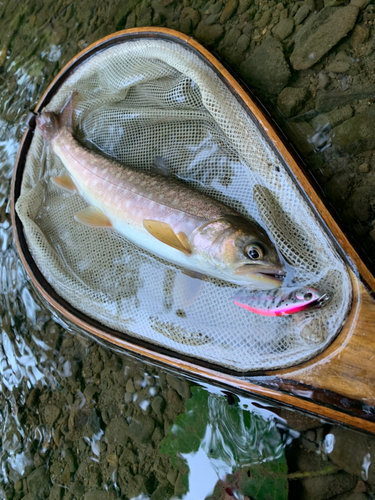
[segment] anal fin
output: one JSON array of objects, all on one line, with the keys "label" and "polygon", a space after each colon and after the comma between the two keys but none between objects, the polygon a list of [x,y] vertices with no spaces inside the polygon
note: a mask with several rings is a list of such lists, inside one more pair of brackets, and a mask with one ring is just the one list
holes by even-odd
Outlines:
[{"label": "anal fin", "polygon": [[71,178],[68,174],[64,174],[64,175],[56,177],[51,177],[51,179],[52,183],[61,188],[70,192],[75,193],[73,192],[78,192],[78,188],[77,187]]},{"label": "anal fin", "polygon": [[146,219],[143,222],[145,229],[153,236],[160,241],[188,255],[192,253],[190,248],[184,245],[188,241],[186,236],[186,241],[184,242],[181,241],[180,236],[176,235],[171,226],[167,223],[161,221]]},{"label": "anal fin", "polygon": [[84,225],[92,227],[112,227],[112,224],[106,215],[98,208],[93,206],[89,206],[77,213],[74,217],[76,221]]}]

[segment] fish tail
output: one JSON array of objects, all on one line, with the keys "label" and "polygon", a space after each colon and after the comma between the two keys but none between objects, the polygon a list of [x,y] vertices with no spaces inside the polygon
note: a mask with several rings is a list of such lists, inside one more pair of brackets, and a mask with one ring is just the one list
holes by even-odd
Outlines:
[{"label": "fish tail", "polygon": [[51,142],[60,130],[62,127],[68,128],[73,130],[73,119],[74,105],[78,92],[73,92],[69,99],[59,113],[49,111],[45,111],[40,114],[37,118],[37,126],[41,131],[43,136],[48,143],[52,143]]}]

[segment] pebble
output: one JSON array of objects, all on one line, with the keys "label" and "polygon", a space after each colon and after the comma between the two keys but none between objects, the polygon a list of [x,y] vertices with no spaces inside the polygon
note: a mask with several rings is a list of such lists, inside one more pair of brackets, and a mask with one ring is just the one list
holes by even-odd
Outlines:
[{"label": "pebble", "polygon": [[294,20],[291,18],[284,18],[286,19],[281,19],[279,23],[273,28],[272,32],[275,37],[276,38],[281,41],[282,41],[289,36],[293,32],[294,28]]},{"label": "pebble", "polygon": [[52,427],[59,417],[61,413],[61,408],[55,405],[51,404],[52,405],[46,405],[44,409],[44,418],[46,422],[49,427]]},{"label": "pebble", "polygon": [[341,152],[355,154],[375,148],[375,105],[371,105],[366,111],[356,115],[350,119],[345,121],[333,129],[332,144]]},{"label": "pebble", "polygon": [[243,14],[248,10],[251,5],[253,1],[254,0],[239,0],[239,7],[238,5],[237,13],[239,16]]},{"label": "pebble", "polygon": [[190,385],[189,384],[186,379],[185,379],[168,374],[167,377],[167,381],[170,386],[175,389],[180,396],[185,399],[187,399],[191,397]]},{"label": "pebble", "polygon": [[[370,458],[366,464],[366,457],[371,457],[375,456],[375,445],[374,440],[364,434],[357,433],[340,427],[336,427],[331,429],[330,433],[333,437],[334,441],[334,446],[332,450],[328,455],[331,460],[346,472],[360,477],[365,465],[367,472],[365,480],[374,488],[375,486],[375,463]],[[347,453],[350,449],[355,449],[357,453]]]},{"label": "pebble", "polygon": [[214,24],[207,26],[204,21],[201,21],[198,26],[195,33],[196,38],[204,44],[208,46],[212,46],[220,40],[224,34],[224,27],[219,24]]},{"label": "pebble", "polygon": [[228,0],[221,15],[220,20],[220,24],[224,24],[229,21],[229,19],[233,16],[237,9],[239,4],[239,0]]},{"label": "pebble", "polygon": [[29,474],[27,478],[27,487],[32,499],[37,500],[35,499],[43,498],[48,495],[48,493],[52,485],[51,484],[50,477],[45,467],[41,466]]},{"label": "pebble", "polygon": [[257,26],[262,29],[266,27],[269,23],[272,17],[272,9],[269,9],[264,13],[256,23]]},{"label": "pebble", "polygon": [[320,130],[328,126],[331,128],[333,128],[339,125],[345,121],[351,118],[353,114],[352,106],[348,105],[341,108],[336,109],[326,114],[320,114],[310,121],[315,130]]},{"label": "pebble", "polygon": [[352,5],[336,8],[324,8],[319,12],[310,17],[296,36],[295,41],[295,47],[290,59],[293,69],[300,70],[309,68],[317,62],[343,38],[347,33],[353,29],[359,11],[358,8]]},{"label": "pebble", "polygon": [[277,101],[277,105],[281,113],[288,118],[295,115],[301,109],[306,98],[307,94],[306,90],[303,88],[286,87],[280,93]]},{"label": "pebble", "polygon": [[367,87],[358,87],[344,92],[340,91],[322,91],[318,92],[316,97],[315,104],[315,110],[322,112],[328,112],[333,110],[333,109],[342,107],[350,103],[361,100],[366,101],[370,100],[375,99],[375,89],[372,85]]},{"label": "pebble", "polygon": [[354,29],[352,34],[350,40],[352,47],[356,47],[360,46],[366,42],[370,34],[370,30],[368,26],[365,26],[358,24]]},{"label": "pebble", "polygon": [[366,162],[364,163],[362,163],[358,168],[359,172],[364,173],[368,173],[370,170],[370,164]]},{"label": "pebble", "polygon": [[310,11],[309,7],[305,4],[304,4],[300,6],[294,17],[294,21],[296,25],[298,25],[302,23],[310,13]]},{"label": "pebble", "polygon": [[350,67],[350,63],[346,61],[334,61],[326,67],[327,71],[334,73],[345,73],[349,71]]}]

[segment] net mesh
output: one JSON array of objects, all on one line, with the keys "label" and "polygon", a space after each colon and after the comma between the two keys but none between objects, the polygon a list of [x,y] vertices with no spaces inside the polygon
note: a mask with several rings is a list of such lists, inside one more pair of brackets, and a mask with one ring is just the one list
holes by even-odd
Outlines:
[{"label": "net mesh", "polygon": [[286,367],[308,359],[322,350],[339,330],[349,309],[351,300],[351,284],[346,268],[287,173],[283,164],[259,131],[253,120],[209,66],[191,51],[173,42],[147,39],[123,43],[99,52],[80,66],[59,89],[46,109],[59,111],[73,90],[80,96],[74,118],[77,139],[87,147],[93,147],[120,162],[138,169],[149,170],[158,155],[171,167],[171,173],[186,181],[192,186],[259,222],[267,231],[288,262],[286,285],[313,286],[331,295],[331,301],[321,309],[312,309],[286,317],[266,317],[254,314],[235,305],[232,299],[239,286],[207,277],[191,295],[186,293],[187,278],[181,269],[146,252],[109,229],[95,229],[79,225],[72,217],[87,205],[80,195],[64,192],[50,182],[50,177],[65,173],[61,161],[45,146],[41,133],[37,129],[28,153],[21,194],[16,209],[22,221],[30,250],[37,265],[59,295],[81,311],[114,329],[188,355],[239,371]]}]

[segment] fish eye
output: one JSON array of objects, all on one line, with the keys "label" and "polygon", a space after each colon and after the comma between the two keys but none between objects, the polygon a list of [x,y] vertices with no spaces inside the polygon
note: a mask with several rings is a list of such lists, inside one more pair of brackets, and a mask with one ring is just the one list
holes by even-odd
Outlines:
[{"label": "fish eye", "polygon": [[263,258],[263,251],[260,246],[252,244],[247,247],[245,251],[247,256],[252,260],[258,260]]},{"label": "fish eye", "polygon": [[308,293],[305,293],[303,297],[305,301],[311,300],[313,296],[311,292],[306,292]]}]

